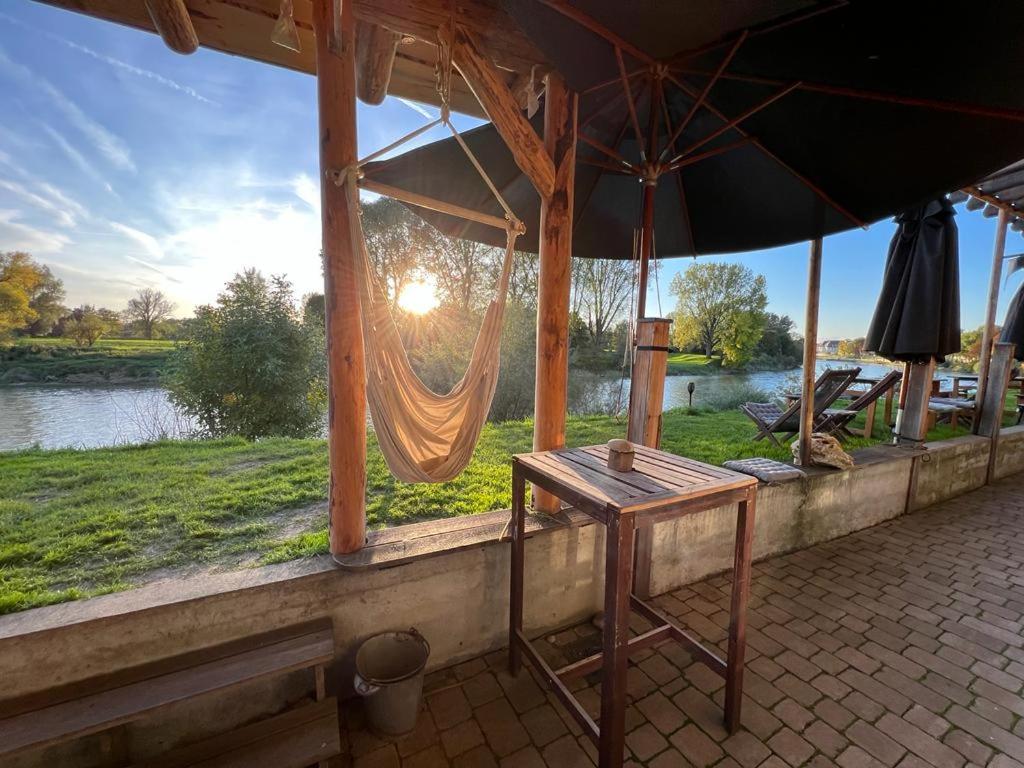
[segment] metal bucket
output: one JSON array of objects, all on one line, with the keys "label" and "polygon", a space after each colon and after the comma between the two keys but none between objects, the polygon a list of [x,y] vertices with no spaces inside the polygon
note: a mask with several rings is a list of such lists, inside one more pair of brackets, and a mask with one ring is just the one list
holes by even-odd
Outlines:
[{"label": "metal bucket", "polygon": [[356,670],[354,685],[356,692],[365,698],[365,708],[370,727],[383,734],[395,737],[410,732],[415,728],[421,699],[425,667],[430,651],[430,645],[415,628],[405,631],[384,632],[370,637],[358,649],[355,662]]}]

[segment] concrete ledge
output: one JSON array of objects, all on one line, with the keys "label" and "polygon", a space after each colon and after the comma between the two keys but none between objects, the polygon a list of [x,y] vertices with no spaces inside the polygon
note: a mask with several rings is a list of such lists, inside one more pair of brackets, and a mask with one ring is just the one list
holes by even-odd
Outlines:
[{"label": "concrete ledge", "polygon": [[994,478],[998,479],[1024,471],[1024,424],[1001,429],[994,466]]}]

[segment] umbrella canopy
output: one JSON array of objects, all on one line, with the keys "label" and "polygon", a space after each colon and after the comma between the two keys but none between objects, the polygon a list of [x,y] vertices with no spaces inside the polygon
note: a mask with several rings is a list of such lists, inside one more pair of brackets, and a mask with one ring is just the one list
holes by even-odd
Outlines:
[{"label": "umbrella canopy", "polygon": [[[1011,32],[1024,24],[1024,4],[982,4],[952,18],[927,4],[859,0],[848,3],[816,3],[803,0],[741,1],[727,4],[644,2],[628,12],[619,0],[503,0],[506,10],[579,96],[574,255],[598,258],[633,258],[634,233],[640,218],[642,180],[656,180],[654,230],[658,257],[744,251],[805,240],[863,225],[1003,167],[1024,155],[1024,50]],[[418,194],[501,215],[473,168],[450,139],[365,167],[368,177]],[[487,125],[464,136],[528,231],[518,245],[536,251],[540,200],[493,127]],[[447,233],[502,246],[502,233],[436,212],[421,214]],[[958,51],[983,51],[985,55],[956,57]]]},{"label": "umbrella canopy", "polygon": [[958,236],[953,207],[944,197],[905,210],[896,217],[898,228],[890,244],[880,295],[865,341],[865,348],[891,360],[910,362],[926,362],[932,357],[942,362],[946,355],[960,350]]},{"label": "umbrella canopy", "polygon": [[1015,344],[1014,357],[1019,361],[1024,361],[1024,284],[1017,291],[1012,299],[1004,321],[999,339],[1000,342]]}]

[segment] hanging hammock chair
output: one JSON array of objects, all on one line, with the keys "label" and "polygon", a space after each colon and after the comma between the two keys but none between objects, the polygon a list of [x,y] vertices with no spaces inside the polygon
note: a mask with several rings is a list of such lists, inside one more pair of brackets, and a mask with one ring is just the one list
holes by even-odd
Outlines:
[{"label": "hanging hammock chair", "polygon": [[[442,95],[441,117],[369,156],[336,177],[336,183],[344,185],[360,303],[365,354],[368,404],[381,452],[395,477],[406,482],[445,482],[455,477],[468,465],[493,400],[499,371],[501,332],[516,239],[525,230],[450,121],[447,99],[451,63],[449,57],[445,66],[439,64],[439,90]],[[507,241],[499,280],[482,322],[467,369],[461,380],[446,394],[437,394],[424,385],[412,368],[385,293],[376,278],[363,233],[359,208],[360,166],[405,143],[441,123],[447,126],[504,210],[505,219],[426,199],[394,188],[362,184],[365,188],[424,207],[433,208],[506,229]],[[442,57],[448,46],[440,45]]]}]

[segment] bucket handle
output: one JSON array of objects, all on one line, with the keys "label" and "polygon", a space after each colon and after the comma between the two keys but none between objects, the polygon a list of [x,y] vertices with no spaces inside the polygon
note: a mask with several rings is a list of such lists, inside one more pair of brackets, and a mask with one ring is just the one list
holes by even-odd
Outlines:
[{"label": "bucket handle", "polygon": [[367,697],[376,693],[380,690],[380,686],[374,685],[363,679],[357,672],[354,677],[354,686],[355,690],[360,696]]}]

